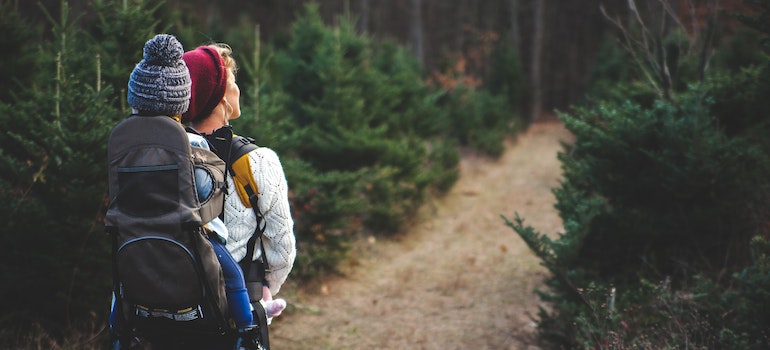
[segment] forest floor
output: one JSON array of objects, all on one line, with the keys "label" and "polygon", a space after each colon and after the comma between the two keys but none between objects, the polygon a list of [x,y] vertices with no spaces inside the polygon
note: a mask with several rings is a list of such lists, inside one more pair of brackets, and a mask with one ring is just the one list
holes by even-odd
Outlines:
[{"label": "forest floor", "polygon": [[459,180],[448,194],[425,205],[408,231],[394,238],[362,239],[341,275],[310,285],[296,286],[289,281],[278,296],[287,299],[289,306],[271,325],[271,346],[277,350],[315,349],[546,349],[537,340],[535,319],[540,301],[532,291],[541,285],[547,272],[519,236],[503,222],[501,214],[512,221],[516,212],[538,231],[550,235],[562,231],[561,221],[554,207],[555,201],[552,189],[558,185],[562,173],[556,153],[562,150],[561,142],[571,142],[571,135],[559,121],[536,122],[515,139],[506,141],[506,152],[496,160],[470,153],[462,155]]}]

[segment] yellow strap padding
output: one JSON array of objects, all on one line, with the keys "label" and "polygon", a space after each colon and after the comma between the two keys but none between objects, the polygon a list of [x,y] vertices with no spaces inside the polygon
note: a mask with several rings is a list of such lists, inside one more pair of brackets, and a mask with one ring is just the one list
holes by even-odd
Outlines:
[{"label": "yellow strap padding", "polygon": [[240,158],[233,162],[232,167],[232,175],[235,185],[236,191],[241,201],[245,207],[250,208],[252,207],[246,190],[245,185],[250,185],[250,188],[253,189],[255,194],[258,194],[258,187],[254,178],[250,164],[248,153],[240,157]]}]

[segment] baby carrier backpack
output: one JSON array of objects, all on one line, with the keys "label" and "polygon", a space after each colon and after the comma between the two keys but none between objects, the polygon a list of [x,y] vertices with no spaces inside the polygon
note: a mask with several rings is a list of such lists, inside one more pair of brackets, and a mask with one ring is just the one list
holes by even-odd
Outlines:
[{"label": "baby carrier backpack", "polygon": [[[258,148],[253,139],[236,135],[235,136],[230,126],[224,126],[209,134],[203,134],[213,152],[226,163],[226,170],[231,175],[236,192],[240,200],[245,207],[253,209],[257,219],[256,231],[251,237],[247,244],[247,254],[239,263],[243,271],[246,285],[251,302],[255,311],[254,316],[259,328],[260,343],[265,349],[269,349],[269,338],[267,320],[264,308],[258,303],[262,298],[262,286],[266,281],[265,274],[269,269],[262,239],[262,235],[265,229],[265,222],[258,206],[258,188],[250,164],[248,153]],[[261,259],[254,259],[255,248],[258,239],[261,249]],[[224,220],[224,209],[219,216]],[[188,128],[187,131],[195,133],[195,129]]]},{"label": "baby carrier backpack", "polygon": [[[119,338],[132,339],[136,338],[157,339],[172,337],[195,344],[195,336],[226,337],[234,332],[228,323],[228,313],[222,269],[202,226],[220,214],[222,209],[225,183],[225,163],[211,151],[190,146],[185,130],[178,121],[166,116],[142,116],[132,115],[115,126],[110,136],[108,146],[109,170],[109,204],[105,221],[105,229],[113,239],[113,288],[117,321],[113,327]],[[215,181],[215,191],[201,203],[197,196],[194,175],[194,168],[206,169]]]}]

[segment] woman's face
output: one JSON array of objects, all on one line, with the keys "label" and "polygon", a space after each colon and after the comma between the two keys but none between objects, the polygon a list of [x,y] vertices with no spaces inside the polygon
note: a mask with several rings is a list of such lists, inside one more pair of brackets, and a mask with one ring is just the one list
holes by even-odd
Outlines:
[{"label": "woman's face", "polygon": [[229,73],[229,76],[225,92],[224,98],[227,103],[232,109],[231,113],[227,115],[229,120],[238,118],[241,114],[239,100],[240,94],[240,90],[237,84],[233,75]]}]

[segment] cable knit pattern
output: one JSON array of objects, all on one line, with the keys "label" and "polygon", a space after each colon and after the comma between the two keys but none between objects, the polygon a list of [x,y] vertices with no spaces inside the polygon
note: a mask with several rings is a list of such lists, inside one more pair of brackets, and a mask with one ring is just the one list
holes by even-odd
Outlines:
[{"label": "cable knit pattern", "polygon": [[[259,208],[266,221],[266,227],[263,238],[268,263],[271,270],[266,277],[273,295],[277,294],[291,271],[296,257],[296,244],[288,198],[288,187],[284,172],[277,154],[272,149],[260,147],[248,154],[254,178],[259,189]],[[247,250],[247,242],[256,229],[256,216],[253,210],[244,206],[237,195],[232,178],[227,176],[228,190],[225,201],[225,224],[230,232],[226,247],[238,262],[245,257]],[[254,254],[255,258],[259,258],[261,253],[258,241]]]}]

